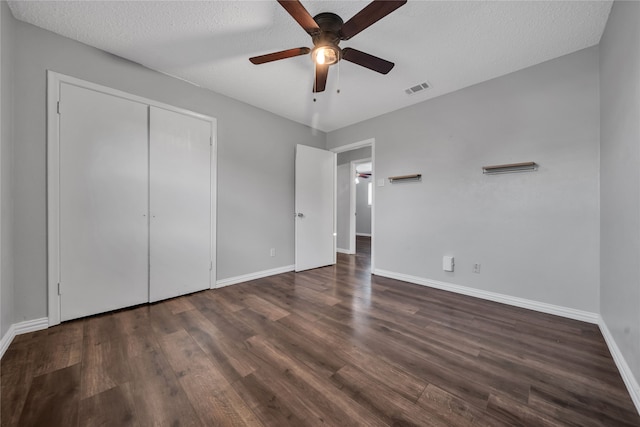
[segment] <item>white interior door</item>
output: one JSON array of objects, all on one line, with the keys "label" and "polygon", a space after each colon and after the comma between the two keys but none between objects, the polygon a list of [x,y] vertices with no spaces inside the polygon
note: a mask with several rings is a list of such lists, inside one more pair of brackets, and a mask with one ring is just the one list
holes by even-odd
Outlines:
[{"label": "white interior door", "polygon": [[328,151],[302,145],[297,145],[296,153],[295,178],[295,270],[300,271],[328,265],[336,264],[336,154]]},{"label": "white interior door", "polygon": [[210,288],[212,260],[211,251],[211,175],[212,125],[210,121],[150,106],[150,302]]},{"label": "white interior door", "polygon": [[68,84],[62,84],[60,89],[59,148],[60,173],[59,182],[59,214],[60,316],[63,321],[142,303],[148,301],[148,154],[147,105]]}]

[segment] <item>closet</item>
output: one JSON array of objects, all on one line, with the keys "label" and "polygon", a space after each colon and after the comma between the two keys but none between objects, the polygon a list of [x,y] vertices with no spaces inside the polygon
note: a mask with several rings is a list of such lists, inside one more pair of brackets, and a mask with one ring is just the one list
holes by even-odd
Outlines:
[{"label": "closet", "polygon": [[48,161],[49,267],[49,315],[51,324],[148,302],[152,302],[209,288],[215,279],[214,268],[215,159],[214,140],[215,119],[151,101],[54,73],[49,74],[49,110]]}]

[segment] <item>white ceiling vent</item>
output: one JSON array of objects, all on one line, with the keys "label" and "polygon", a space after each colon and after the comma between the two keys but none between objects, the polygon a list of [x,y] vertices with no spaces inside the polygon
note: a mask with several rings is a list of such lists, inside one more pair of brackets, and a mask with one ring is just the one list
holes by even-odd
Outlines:
[{"label": "white ceiling vent", "polygon": [[424,82],[423,83],[413,86],[405,90],[405,93],[409,95],[413,95],[414,94],[422,91],[429,88],[430,87],[428,83]]}]

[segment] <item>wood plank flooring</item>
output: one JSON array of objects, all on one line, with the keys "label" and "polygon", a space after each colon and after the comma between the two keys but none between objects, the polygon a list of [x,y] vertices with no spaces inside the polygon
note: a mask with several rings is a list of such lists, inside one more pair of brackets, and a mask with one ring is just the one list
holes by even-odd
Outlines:
[{"label": "wood plank flooring", "polygon": [[358,237],[359,255],[339,255],[338,265],[300,273],[287,273],[228,287],[65,323],[47,330],[17,336],[1,362],[1,426],[303,426],[307,425],[352,426],[640,426],[640,420],[597,326],[370,275],[369,239]]}]

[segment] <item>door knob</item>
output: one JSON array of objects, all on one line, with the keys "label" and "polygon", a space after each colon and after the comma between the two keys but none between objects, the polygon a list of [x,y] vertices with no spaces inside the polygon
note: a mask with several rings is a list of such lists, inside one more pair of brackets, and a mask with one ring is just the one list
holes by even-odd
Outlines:
[{"label": "door knob", "polygon": [[301,217],[300,218],[304,217],[304,214],[302,213],[297,213],[297,217]]}]

